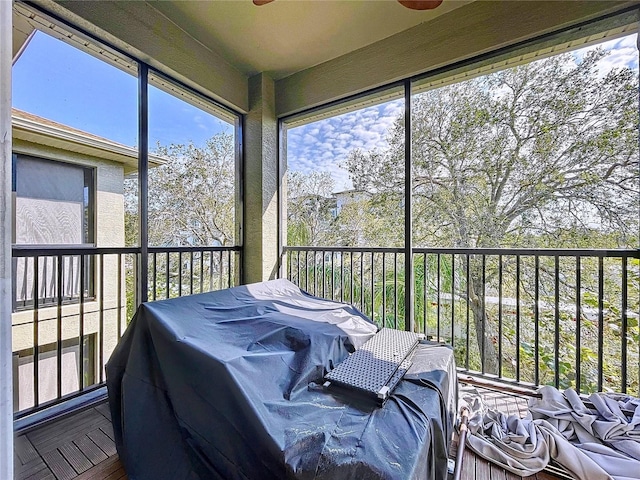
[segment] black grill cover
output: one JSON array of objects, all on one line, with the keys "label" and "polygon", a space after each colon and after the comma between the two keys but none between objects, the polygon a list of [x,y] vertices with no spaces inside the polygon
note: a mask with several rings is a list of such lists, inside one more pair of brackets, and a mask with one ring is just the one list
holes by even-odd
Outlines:
[{"label": "black grill cover", "polygon": [[383,408],[320,387],[324,375],[376,332],[375,326],[354,307],[310,296],[284,279],[220,291],[142,304],[107,365],[107,385],[118,451],[131,480],[194,479],[446,479],[448,441],[451,436],[456,397],[455,366],[450,348],[423,343],[418,346],[413,365]]}]

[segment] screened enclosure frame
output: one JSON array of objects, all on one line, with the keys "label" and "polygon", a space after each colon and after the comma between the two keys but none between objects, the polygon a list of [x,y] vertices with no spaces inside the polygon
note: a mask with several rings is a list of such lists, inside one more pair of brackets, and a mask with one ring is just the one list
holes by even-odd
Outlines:
[{"label": "screened enclosure frame", "polygon": [[[243,143],[243,131],[244,115],[239,112],[220,103],[203,92],[197,90],[174,77],[153,67],[135,56],[126,52],[97,36],[81,28],[74,25],[30,1],[16,0],[16,5],[23,6],[52,25],[51,29],[60,28],[74,37],[75,43],[65,41],[93,56],[97,56],[95,52],[91,52],[88,45],[97,49],[101,55],[112,58],[111,64],[123,69],[122,65],[117,65],[118,58],[137,66],[138,93],[137,97],[138,113],[138,215],[139,219],[138,234],[139,272],[148,272],[149,262],[148,217],[149,133],[149,115],[148,86],[153,85],[161,89],[160,81],[172,84],[217,112],[216,116],[223,118],[233,125],[235,156],[235,191],[235,247],[242,247],[244,230],[243,225],[244,196],[243,179],[244,164]],[[148,274],[138,275],[136,301],[138,305],[148,300]],[[237,280],[242,280],[242,262],[238,262]]]},{"label": "screened enclosure frame", "polygon": [[[415,284],[414,280],[412,228],[413,181],[412,176],[412,98],[413,94],[466,80],[492,72],[512,67],[591,45],[637,32],[640,25],[640,7],[631,6],[620,11],[556,30],[512,45],[423,73],[405,78],[352,95],[283,116],[278,119],[278,178],[282,179],[287,170],[286,159],[286,129],[288,124],[298,126],[360,109],[366,106],[382,103],[392,98],[404,98],[404,169],[405,173],[404,192],[404,283],[410,287],[405,289],[405,330],[414,331],[415,321],[413,309]],[[286,277],[285,259],[286,233],[282,228],[286,214],[283,201],[286,197],[281,180],[278,185],[278,243],[279,261],[278,270],[281,277]],[[393,95],[388,92],[402,88],[402,95]]]}]

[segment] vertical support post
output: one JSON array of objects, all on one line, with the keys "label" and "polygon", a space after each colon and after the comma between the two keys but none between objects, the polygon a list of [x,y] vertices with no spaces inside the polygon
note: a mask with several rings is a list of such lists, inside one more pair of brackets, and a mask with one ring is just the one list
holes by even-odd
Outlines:
[{"label": "vertical support post", "polygon": [[139,234],[140,257],[138,262],[137,277],[137,286],[138,290],[137,301],[138,305],[148,300],[148,68],[146,64],[139,64],[138,85],[138,140],[139,144],[138,159],[138,200]]},{"label": "vertical support post", "polygon": [[11,308],[12,302],[11,266],[12,256],[11,248],[12,240],[12,202],[11,198],[12,186],[12,159],[11,100],[12,56],[12,2],[0,1],[0,193],[0,245],[2,249],[0,256],[0,478],[10,479],[14,477],[13,470],[13,427],[12,330]]},{"label": "vertical support post", "polygon": [[404,83],[405,116],[404,120],[405,136],[405,189],[404,193],[405,203],[405,232],[404,230],[405,241],[404,251],[405,259],[405,330],[410,331],[415,331],[414,308],[414,290],[415,288],[414,281],[413,248],[412,235],[412,158],[411,154],[412,140],[411,101],[411,81],[407,79]]},{"label": "vertical support post", "polygon": [[287,156],[286,131],[284,123],[278,119],[278,149],[277,172],[278,185],[277,190],[277,198],[278,210],[277,223],[278,237],[277,246],[279,269],[279,278],[286,278],[285,274],[287,266],[286,262],[292,262],[288,255],[283,255],[284,247],[287,243],[287,217],[286,215],[288,206],[286,194],[288,186],[286,177],[287,167]]},{"label": "vertical support post", "polygon": [[249,78],[249,99],[250,109],[245,118],[244,138],[245,142],[244,183],[244,223],[245,227],[243,242],[244,248],[242,257],[243,269],[243,283],[259,282],[275,278],[279,275],[278,189],[281,183],[279,176],[286,174],[278,166],[278,124],[275,109],[275,90],[274,81],[263,72]]}]

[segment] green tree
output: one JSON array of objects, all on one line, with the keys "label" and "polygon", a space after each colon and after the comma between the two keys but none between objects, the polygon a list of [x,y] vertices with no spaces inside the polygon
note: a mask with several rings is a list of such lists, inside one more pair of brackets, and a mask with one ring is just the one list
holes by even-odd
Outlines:
[{"label": "green tree", "polygon": [[[492,247],[527,246],[541,242],[540,238],[555,238],[554,247],[576,246],[576,237],[565,232],[596,231],[622,246],[638,245],[638,214],[637,75],[625,67],[600,75],[599,65],[607,52],[595,48],[578,61],[569,53],[413,96],[413,146],[414,246]],[[346,164],[355,188],[396,202],[403,178],[397,167],[404,150],[403,118],[399,118],[390,135],[390,146],[386,151],[352,152]],[[482,272],[478,262],[471,262],[468,301],[474,316],[478,345],[484,344],[484,351],[479,352],[486,372],[497,373],[497,357],[493,341],[496,335],[495,323],[487,314],[484,303]]]},{"label": "green tree", "polygon": [[151,245],[212,245],[227,246],[235,244],[235,207],[236,203],[235,186],[235,149],[232,134],[218,133],[211,138],[200,148],[192,144],[163,146],[158,145],[155,154],[166,159],[168,163],[150,170],[149,181],[149,240]]},{"label": "green tree", "polygon": [[333,178],[329,172],[314,171],[308,174],[298,171],[289,171],[287,177],[287,245],[302,245],[315,246],[327,244],[329,227],[332,219],[332,211],[335,207],[335,200],[332,196],[334,185]]},{"label": "green tree", "polygon": [[[188,144],[157,145],[154,154],[164,160],[165,164],[149,169],[148,207],[149,241],[150,246],[230,246],[236,243],[236,160],[233,134],[223,133],[214,134],[203,146]],[[210,289],[223,288],[224,283],[219,279],[221,270],[226,268],[224,256],[196,253],[192,255],[180,257],[159,255],[156,259],[156,291],[159,297],[177,295],[178,290],[189,291],[184,286],[194,284]],[[125,180],[125,228],[127,245],[137,245],[138,219],[137,180],[133,178]],[[133,278],[127,278],[129,289],[133,293]],[[133,306],[133,296],[127,302]],[[133,272],[133,264],[127,270]],[[166,271],[170,275],[167,282]],[[150,285],[151,292],[155,286]]]}]

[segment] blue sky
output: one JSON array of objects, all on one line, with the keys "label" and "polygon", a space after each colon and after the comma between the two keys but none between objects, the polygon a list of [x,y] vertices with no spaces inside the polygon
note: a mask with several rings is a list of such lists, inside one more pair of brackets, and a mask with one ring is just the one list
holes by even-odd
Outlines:
[{"label": "blue sky", "polygon": [[[17,108],[63,124],[131,146],[137,146],[137,78],[122,71],[84,52],[38,31],[13,68],[13,106]],[[201,146],[208,138],[221,131],[234,132],[230,125],[209,114],[150,85],[149,90],[149,142],[152,149],[158,140],[163,145],[192,142]]]},{"label": "blue sky", "polygon": [[[289,169],[309,173],[314,170],[330,171],[334,179],[335,185],[334,192],[353,188],[346,171],[340,167],[352,149],[370,150],[387,146],[388,130],[398,116],[402,114],[404,107],[403,99],[371,107],[290,129],[287,134],[287,160]],[[636,34],[606,42],[601,45],[612,53],[600,62],[600,70],[603,74],[615,67],[623,67],[628,66],[638,71],[638,51],[636,47]],[[586,51],[596,46],[578,50],[574,54],[576,59],[580,59]]]}]

